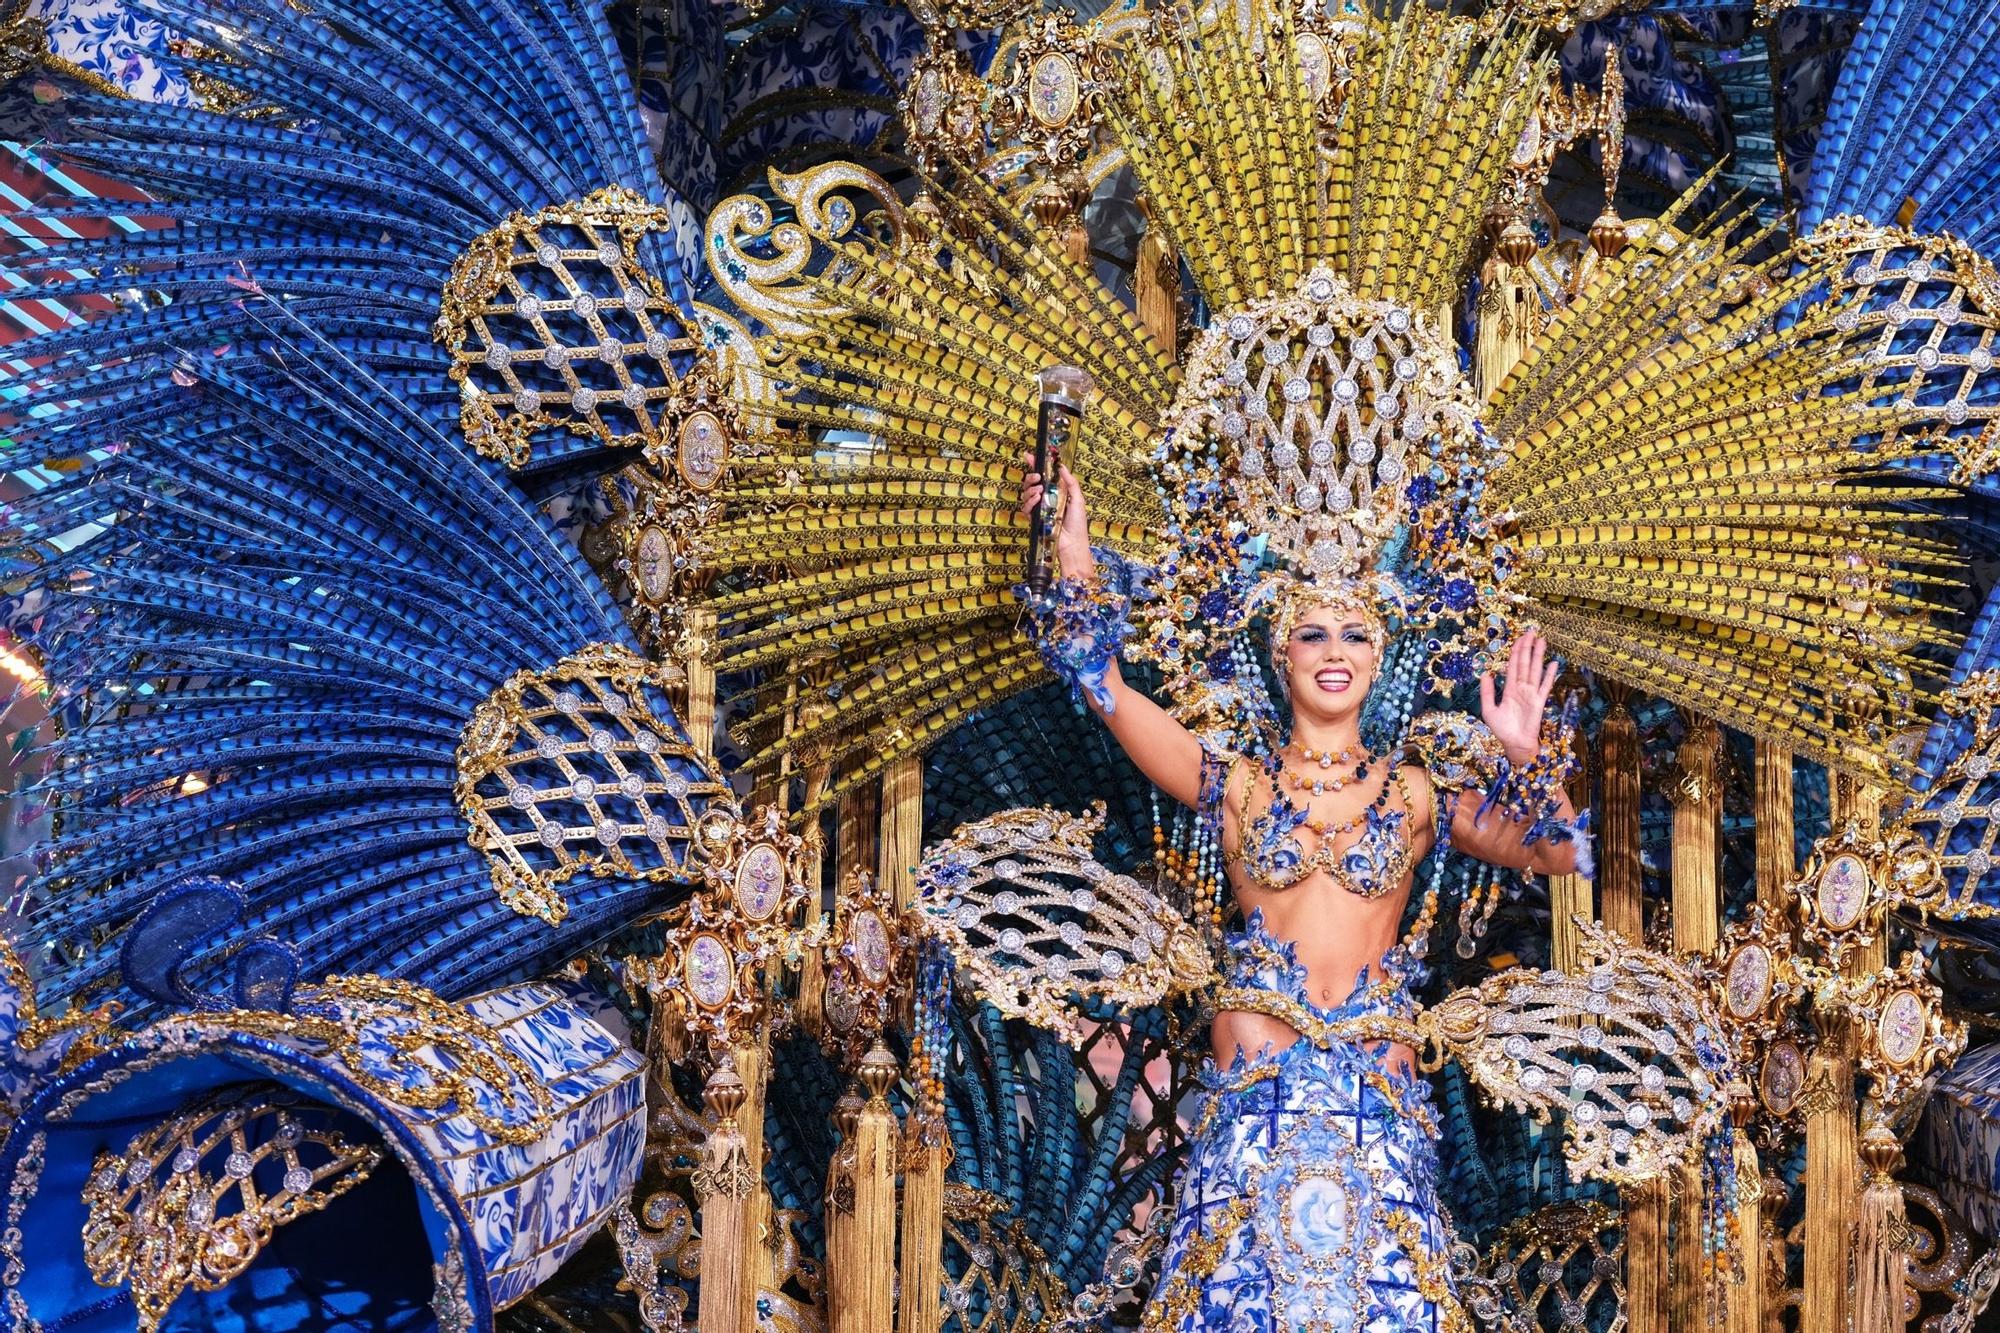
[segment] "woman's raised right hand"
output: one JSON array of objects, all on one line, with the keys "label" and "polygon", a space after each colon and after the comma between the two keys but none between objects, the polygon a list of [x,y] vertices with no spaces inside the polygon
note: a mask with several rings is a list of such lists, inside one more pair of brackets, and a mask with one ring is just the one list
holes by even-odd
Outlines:
[{"label": "woman's raised right hand", "polygon": [[[1061,489],[1062,513],[1056,531],[1052,534],[1062,576],[1071,579],[1086,579],[1095,572],[1095,560],[1090,548],[1086,504],[1080,485],[1066,466],[1059,466],[1057,483]],[[1040,473],[1034,471],[1034,455],[1025,452],[1022,458],[1024,474],[1019,511],[1026,518],[1043,499],[1045,483]]]}]

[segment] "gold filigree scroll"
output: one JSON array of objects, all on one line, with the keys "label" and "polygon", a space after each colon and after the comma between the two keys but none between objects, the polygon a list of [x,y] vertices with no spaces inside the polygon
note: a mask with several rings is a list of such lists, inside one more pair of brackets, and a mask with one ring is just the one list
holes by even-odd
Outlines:
[{"label": "gold filigree scroll", "polygon": [[639,245],[648,234],[672,232],[672,214],[624,187],[608,187],[576,201],[513,217],[475,238],[451,270],[432,335],[452,357],[451,379],[460,387],[462,430],[478,452],[518,468],[528,461],[534,439],[545,430],[564,430],[615,446],[661,447],[670,432],[670,408],[684,367],[700,347],[679,307],[640,256]]},{"label": "gold filigree scroll", "polygon": [[141,1333],[152,1333],[186,1289],[215,1292],[247,1269],[280,1226],[322,1209],[367,1178],[383,1156],[381,1148],[353,1144],[330,1126],[330,1111],[301,1105],[298,1098],[274,1086],[254,1085],[205,1096],[130,1140],[122,1153],[101,1152],[81,1195],[88,1214],[82,1233],[86,1266],[98,1286],[130,1288]]},{"label": "gold filigree scroll", "polygon": [[656,713],[651,697],[666,683],[664,669],[617,645],[595,644],[543,670],[518,672],[475,710],[460,739],[455,797],[468,826],[467,840],[488,859],[495,893],[511,910],[556,924],[568,914],[559,886],[578,875],[621,876],[660,882],[689,882],[697,878],[704,844],[695,834],[705,810],[734,811],[727,788],[676,727]]}]

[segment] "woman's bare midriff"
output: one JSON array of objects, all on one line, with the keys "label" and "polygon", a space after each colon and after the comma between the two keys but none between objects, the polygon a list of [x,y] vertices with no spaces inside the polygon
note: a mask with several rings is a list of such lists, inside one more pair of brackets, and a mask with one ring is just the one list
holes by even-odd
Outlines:
[{"label": "woman's bare midriff", "polygon": [[[1261,910],[1265,930],[1277,940],[1291,943],[1306,972],[1309,999],[1320,1009],[1336,1007],[1350,998],[1360,969],[1368,967],[1370,983],[1380,980],[1382,957],[1395,945],[1410,887],[1408,877],[1395,891],[1374,899],[1361,898],[1337,885],[1323,871],[1285,890],[1271,891],[1248,887],[1242,874],[1232,866],[1230,878],[1244,916]],[[1277,1018],[1254,1012],[1225,1011],[1217,1013],[1210,1033],[1217,1066],[1228,1069],[1242,1054],[1284,1050],[1300,1038],[1296,1031]],[[1403,1044],[1379,1044],[1384,1068],[1405,1073],[1414,1063],[1414,1054]]]}]

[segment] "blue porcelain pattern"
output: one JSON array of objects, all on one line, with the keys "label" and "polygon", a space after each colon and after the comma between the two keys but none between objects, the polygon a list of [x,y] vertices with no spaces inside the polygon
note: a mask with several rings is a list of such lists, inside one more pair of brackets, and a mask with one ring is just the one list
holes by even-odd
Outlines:
[{"label": "blue porcelain pattern", "polygon": [[[1241,1055],[1227,1070],[1206,1064],[1194,1143],[1176,1183],[1176,1211],[1153,1299],[1175,1333],[1235,1333],[1331,1328],[1390,1333],[1443,1327],[1450,1299],[1445,1262],[1451,1231],[1437,1197],[1436,1135],[1426,1082],[1414,1075],[1387,1072],[1375,1054],[1354,1043],[1300,1040],[1283,1050]],[[1331,1010],[1312,1005],[1292,946],[1271,936],[1254,913],[1244,933],[1229,938],[1230,966],[1223,986],[1259,989],[1317,1021],[1407,1017],[1414,1008],[1395,956],[1372,985],[1365,968],[1348,1000]]]}]

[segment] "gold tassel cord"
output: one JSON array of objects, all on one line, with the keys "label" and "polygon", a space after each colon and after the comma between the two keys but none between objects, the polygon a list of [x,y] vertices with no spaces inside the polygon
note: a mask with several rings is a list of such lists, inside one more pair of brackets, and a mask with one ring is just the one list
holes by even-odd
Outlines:
[{"label": "gold tassel cord", "polygon": [[851,1262],[854,1270],[846,1287],[839,1327],[870,1333],[886,1333],[893,1328],[892,1285],[896,1272],[896,1160],[897,1120],[885,1097],[898,1072],[894,1059],[879,1041],[862,1059],[859,1075],[869,1094],[857,1117]]},{"label": "gold tassel cord", "polygon": [[942,1323],[943,1245],[943,1208],[946,1130],[940,1117],[913,1110],[906,1122],[902,1151],[904,1165],[900,1273],[896,1333],[938,1333]]},{"label": "gold tassel cord", "polygon": [[833,1120],[840,1139],[830,1163],[825,1194],[824,1223],[826,1235],[827,1310],[832,1333],[878,1333],[852,1320],[856,1302],[854,1288],[859,1280],[855,1206],[858,1157],[857,1134],[863,1099],[853,1086],[836,1103]]},{"label": "gold tassel cord", "polygon": [[[703,1096],[708,1109],[716,1118],[693,1182],[699,1198],[704,1272],[700,1310],[700,1333],[754,1333],[754,1284],[745,1284],[746,1258],[754,1241],[753,1208],[757,1183],[737,1116],[745,1101],[745,1087],[731,1061],[725,1058],[710,1076]],[[743,1311],[751,1311],[750,1323],[743,1322]]]},{"label": "gold tassel cord", "polygon": [[1852,1237],[1861,1202],[1857,1180],[1856,1099],[1850,1035],[1843,1024],[1825,1034],[1809,1058],[1800,1103],[1805,1119],[1806,1155],[1804,1194],[1806,1204],[1802,1328],[1843,1330],[1849,1327]]},{"label": "gold tassel cord", "polygon": [[1738,1082],[1731,1088],[1732,1148],[1737,1195],[1733,1224],[1736,1238],[1734,1248],[1738,1263],[1736,1271],[1723,1279],[1720,1297],[1724,1305],[1724,1333],[1765,1333],[1764,1266],[1760,1249],[1762,1241],[1762,1178],[1758,1154],[1747,1129],[1757,1114],[1756,1100],[1747,1085]]},{"label": "gold tassel cord", "polygon": [[[1672,915],[1675,952],[1684,957],[1702,957],[1713,952],[1719,941],[1722,903],[1718,876],[1723,792],[1719,769],[1722,738],[1719,728],[1706,716],[1684,715],[1686,726],[1669,788],[1672,807],[1671,870]],[[1711,1262],[1704,1245],[1705,1184],[1700,1173],[1691,1171],[1684,1173],[1674,1207],[1672,1302],[1672,1327],[1694,1329],[1710,1323]]]},{"label": "gold tassel cord", "polygon": [[1907,1219],[1902,1189],[1894,1174],[1901,1161],[1900,1142],[1887,1124],[1873,1122],[1861,1139],[1860,1154],[1866,1167],[1854,1256],[1856,1275],[1852,1324],[1857,1333],[1902,1329],[1908,1285]]}]

